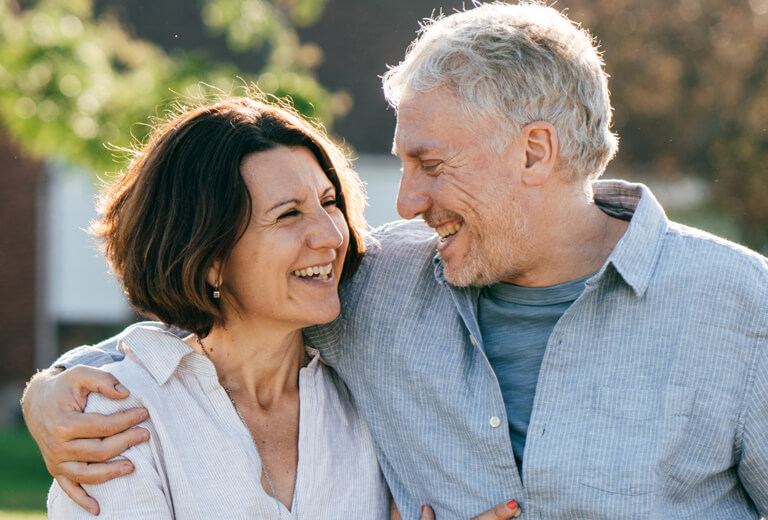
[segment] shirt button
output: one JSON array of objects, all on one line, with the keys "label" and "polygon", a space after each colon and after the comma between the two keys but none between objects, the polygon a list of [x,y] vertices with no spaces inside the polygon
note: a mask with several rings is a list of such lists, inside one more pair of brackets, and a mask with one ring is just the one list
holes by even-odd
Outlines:
[{"label": "shirt button", "polygon": [[496,428],[498,428],[501,424],[501,419],[497,416],[492,416],[489,422],[491,427]]}]

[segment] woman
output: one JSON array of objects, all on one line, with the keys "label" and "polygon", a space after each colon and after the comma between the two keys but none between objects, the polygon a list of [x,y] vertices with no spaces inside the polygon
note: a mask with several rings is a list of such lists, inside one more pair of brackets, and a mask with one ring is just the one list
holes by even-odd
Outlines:
[{"label": "woman", "polygon": [[[363,249],[362,188],[341,152],[319,131],[288,108],[248,98],[236,98],[188,110],[157,129],[120,178],[105,191],[93,233],[103,241],[107,260],[121,281],[130,300],[139,311],[190,333],[185,339],[147,325],[132,326],[121,334],[119,347],[126,358],[106,367],[133,391],[129,399],[115,402],[93,393],[87,411],[107,413],[136,406],[147,407],[150,417],[142,426],[150,431],[150,441],[124,453],[137,469],[129,476],[86,488],[109,518],[389,518],[390,501],[365,424],[345,386],[303,341],[301,328],[333,320],[339,314],[338,282],[356,268]],[[83,518],[92,516],[69,499],[54,482],[48,501],[50,518]]]}]

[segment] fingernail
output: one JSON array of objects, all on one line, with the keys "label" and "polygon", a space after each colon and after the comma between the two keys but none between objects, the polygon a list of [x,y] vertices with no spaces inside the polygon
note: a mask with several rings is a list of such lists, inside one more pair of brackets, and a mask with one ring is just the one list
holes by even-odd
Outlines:
[{"label": "fingernail", "polygon": [[140,440],[143,441],[147,441],[149,438],[149,433],[145,431],[140,434]]},{"label": "fingernail", "polygon": [[114,388],[119,392],[121,393],[125,393],[128,392],[127,388],[122,385],[123,384],[117,383]]},{"label": "fingernail", "polygon": [[143,421],[147,419],[148,419],[148,411],[144,410],[142,410],[139,414],[138,416],[139,420]]},{"label": "fingernail", "polygon": [[424,505],[422,505],[421,508],[421,513],[423,514],[424,511],[426,506]]},{"label": "fingernail", "polygon": [[512,500],[508,502],[507,501],[506,507],[510,510],[514,510],[518,508],[518,504],[516,500]]}]

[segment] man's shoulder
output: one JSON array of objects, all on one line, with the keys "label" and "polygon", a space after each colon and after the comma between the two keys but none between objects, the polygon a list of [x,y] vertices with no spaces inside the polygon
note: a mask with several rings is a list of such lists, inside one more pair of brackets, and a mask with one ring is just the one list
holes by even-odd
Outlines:
[{"label": "man's shoulder", "polygon": [[387,223],[371,232],[368,244],[369,251],[374,252],[382,251],[386,254],[395,254],[409,252],[427,251],[434,254],[437,238],[437,234],[420,219],[402,220]]},{"label": "man's shoulder", "polygon": [[665,237],[665,256],[668,261],[678,263],[682,271],[701,282],[722,288],[726,286],[742,295],[749,294],[768,305],[768,259],[760,254],[744,246],[708,232],[675,222],[670,222]]},{"label": "man's shoulder", "polygon": [[419,219],[408,221],[398,221],[387,224],[378,228],[371,233],[367,247],[361,266],[361,271],[370,273],[397,272],[400,278],[426,269],[431,271],[438,238],[435,232]]},{"label": "man's shoulder", "polygon": [[768,282],[768,258],[753,250],[727,239],[702,230],[679,223],[670,221],[667,231],[667,242],[672,248],[672,252],[694,255],[703,255],[690,260],[696,260],[693,265],[704,269],[720,269],[723,264],[746,269],[745,275],[754,276]]},{"label": "man's shoulder", "polygon": [[378,305],[383,301],[389,301],[393,296],[402,297],[408,294],[427,291],[438,286],[434,273],[435,269],[434,261],[438,236],[421,221],[398,221],[383,226],[372,232],[362,261],[357,271],[351,279],[343,283],[340,290],[343,304],[349,309],[351,305],[356,308],[365,300]]}]

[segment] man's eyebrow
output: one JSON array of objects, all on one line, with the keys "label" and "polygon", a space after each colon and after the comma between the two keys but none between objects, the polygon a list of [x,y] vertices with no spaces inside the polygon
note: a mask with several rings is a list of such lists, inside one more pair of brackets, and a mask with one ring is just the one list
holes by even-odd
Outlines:
[{"label": "man's eyebrow", "polygon": [[[404,155],[411,158],[418,158],[428,153],[440,150],[440,146],[425,144],[423,145],[418,145],[411,148]],[[400,153],[395,144],[393,144],[392,150],[392,154],[398,157],[401,157]]]}]

